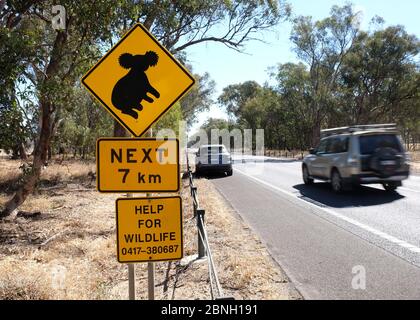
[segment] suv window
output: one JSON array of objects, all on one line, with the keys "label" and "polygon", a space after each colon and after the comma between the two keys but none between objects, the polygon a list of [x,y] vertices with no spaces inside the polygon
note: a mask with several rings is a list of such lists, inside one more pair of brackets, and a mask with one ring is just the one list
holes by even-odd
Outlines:
[{"label": "suv window", "polygon": [[317,149],[317,154],[325,154],[327,150],[327,144],[329,139],[325,139],[321,141],[319,147]]},{"label": "suv window", "polygon": [[348,151],[348,146],[349,138],[345,136],[340,136],[332,138],[331,137],[331,141],[328,145],[327,148],[327,153],[333,153],[331,154],[339,153],[343,153]]},{"label": "suv window", "polygon": [[340,139],[337,137],[333,137],[335,138],[329,138],[329,143],[327,144],[327,148],[326,153],[330,154],[335,153],[336,153],[337,145],[340,144]]},{"label": "suv window", "polygon": [[359,138],[360,148],[360,153],[364,155],[368,155],[374,153],[376,149],[389,147],[401,152],[403,151],[401,146],[396,135],[388,134],[382,134],[378,135],[372,135],[362,136]]}]

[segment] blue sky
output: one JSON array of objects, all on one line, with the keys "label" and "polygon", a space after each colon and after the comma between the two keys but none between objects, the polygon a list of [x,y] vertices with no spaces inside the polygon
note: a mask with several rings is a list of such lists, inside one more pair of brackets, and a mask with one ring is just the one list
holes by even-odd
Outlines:
[{"label": "blue sky", "polygon": [[[193,68],[193,72],[201,74],[207,72],[216,83],[216,89],[213,97],[215,101],[223,88],[231,84],[241,83],[252,79],[262,84],[269,80],[267,69],[280,63],[297,61],[289,38],[292,24],[286,22],[279,25],[272,31],[262,33],[259,37],[267,43],[254,41],[247,44],[245,48],[246,54],[241,54],[218,43],[205,43],[190,47],[187,51],[189,61]],[[386,25],[394,25],[399,24],[404,25],[407,31],[420,37],[420,0],[355,0],[351,1],[357,11],[363,11],[362,29],[367,30],[371,19],[376,15],[383,17]],[[293,15],[309,15],[318,20],[328,16],[332,5],[345,5],[349,0],[288,0],[293,9]],[[198,123],[190,130],[194,132],[208,117],[227,118],[224,112],[215,104],[209,112],[201,114]]]}]

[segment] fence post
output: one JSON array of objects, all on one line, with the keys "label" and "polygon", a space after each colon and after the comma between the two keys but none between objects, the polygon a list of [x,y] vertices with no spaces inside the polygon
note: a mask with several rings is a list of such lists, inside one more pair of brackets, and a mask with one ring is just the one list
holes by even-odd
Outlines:
[{"label": "fence post", "polygon": [[198,259],[200,259],[206,257],[206,251],[204,241],[207,239],[203,239],[205,236],[204,225],[203,225],[205,213],[205,210],[201,209],[197,209],[196,214],[197,212],[197,217],[198,239]]},{"label": "fence post", "polygon": [[193,186],[191,186],[191,195],[193,199],[193,211],[194,219],[197,215],[198,206],[197,191],[197,187]]}]

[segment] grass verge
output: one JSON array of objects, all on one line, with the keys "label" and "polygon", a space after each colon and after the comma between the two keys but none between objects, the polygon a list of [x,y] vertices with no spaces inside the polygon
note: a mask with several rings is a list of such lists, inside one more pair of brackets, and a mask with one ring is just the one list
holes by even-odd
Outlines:
[{"label": "grass verge", "polygon": [[[93,176],[95,164],[75,162],[51,165],[43,171],[42,178],[43,183],[37,193],[30,196],[21,209],[27,211],[41,211],[41,215],[30,218],[16,216],[0,221],[0,299],[128,299],[128,281],[127,266],[116,262],[115,200],[119,195],[100,194],[95,190]],[[271,258],[261,242],[242,221],[235,216],[222,197],[207,180],[197,180],[197,186],[202,207],[206,209],[206,222],[209,238],[221,284],[225,294],[240,299],[300,299],[299,295]],[[207,263],[182,264],[178,261],[156,263],[155,291],[156,299],[210,299]],[[192,213],[192,203],[189,193],[188,181],[184,179],[180,193],[183,199],[184,229],[184,256],[197,254],[197,238],[196,223]],[[14,182],[19,176],[20,161],[0,160],[0,182],[4,187]],[[147,299],[147,264],[136,264],[136,299]],[[0,206],[10,197],[9,189],[2,189],[0,195]]]}]

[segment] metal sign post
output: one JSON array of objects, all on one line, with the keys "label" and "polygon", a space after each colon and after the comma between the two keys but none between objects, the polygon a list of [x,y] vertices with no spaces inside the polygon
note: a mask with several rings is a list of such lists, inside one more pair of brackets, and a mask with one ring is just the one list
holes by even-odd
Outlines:
[{"label": "metal sign post", "polygon": [[[171,193],[178,192],[180,187],[179,164],[179,143],[177,139],[143,139],[133,138],[142,136],[147,132],[152,137],[151,126],[157,121],[180,99],[194,86],[195,80],[185,67],[181,65],[169,51],[161,45],[151,33],[142,24],[136,24],[83,77],[81,82],[85,87],[117,121],[134,136],[130,139],[102,138],[97,141],[97,188],[100,193],[128,193],[126,198],[117,200],[117,237],[118,261],[128,265],[129,299],[135,301],[135,268],[133,262],[148,262],[148,288],[149,300],[154,300],[155,278],[155,261],[181,260],[183,255],[182,212],[181,198],[171,201],[163,197],[158,198],[158,207],[151,207],[150,203],[133,209],[128,203],[133,200],[143,201],[145,199],[133,199],[133,193],[147,193],[146,201],[153,202],[155,198],[151,198],[151,193]],[[145,218],[142,214],[153,214],[157,209],[166,220],[160,217]],[[157,232],[144,232],[152,228],[158,228]],[[141,244],[134,248],[133,243]],[[166,161],[169,155],[172,161]],[[165,228],[171,231],[161,231]]]},{"label": "metal sign post", "polygon": [[128,273],[129,291],[129,300],[135,300],[135,268],[134,264],[128,264]]},{"label": "metal sign post", "polygon": [[150,300],[154,300],[155,298],[154,287],[155,289],[155,267],[154,262],[149,262],[148,265],[148,299]]},{"label": "metal sign post", "polygon": [[[135,300],[135,265],[131,263],[129,264],[128,265],[128,272],[129,296],[129,300]],[[133,194],[132,193],[128,193],[127,196],[127,198],[132,198],[133,196]]]},{"label": "metal sign post", "polygon": [[[155,267],[153,262],[149,262],[148,265],[148,299],[150,300],[154,300],[155,298],[154,290],[155,284]],[[149,137],[153,137],[153,130],[151,127],[148,133],[149,135]],[[152,195],[149,193],[147,193],[147,196],[148,198]]]}]

